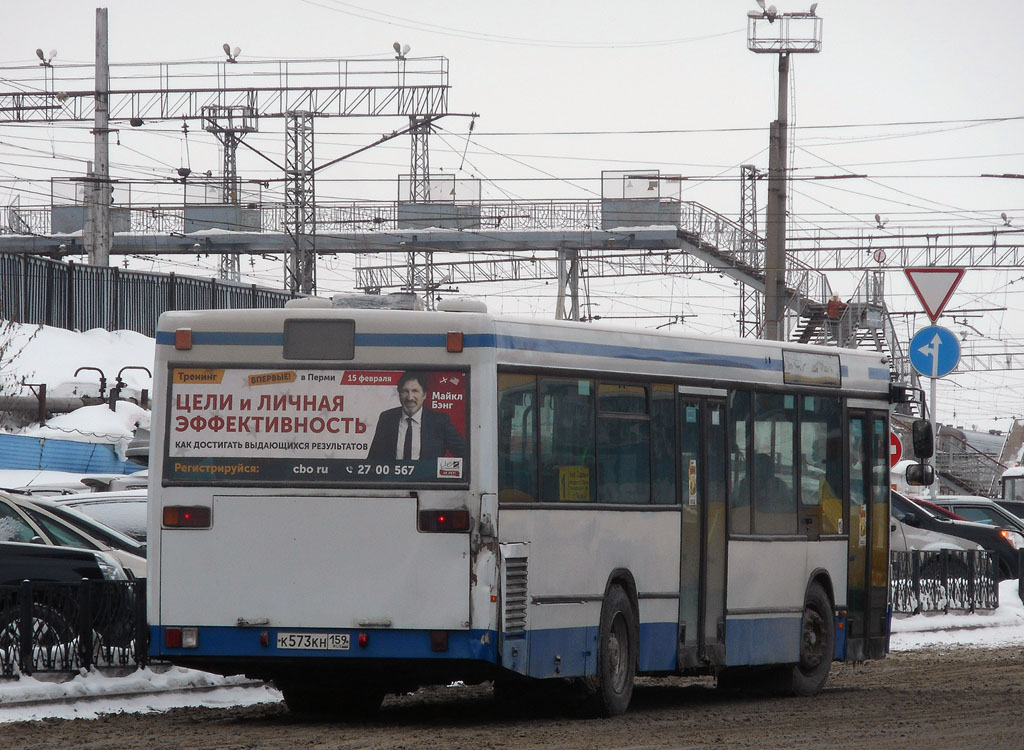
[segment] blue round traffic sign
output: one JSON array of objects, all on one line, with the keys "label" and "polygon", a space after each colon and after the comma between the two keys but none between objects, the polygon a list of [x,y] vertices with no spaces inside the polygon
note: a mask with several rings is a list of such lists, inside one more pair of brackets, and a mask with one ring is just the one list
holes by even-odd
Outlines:
[{"label": "blue round traffic sign", "polygon": [[910,341],[909,354],[911,364],[917,372],[926,377],[936,378],[945,376],[954,370],[959,362],[961,350],[956,334],[945,328],[938,326],[929,326],[919,330]]}]

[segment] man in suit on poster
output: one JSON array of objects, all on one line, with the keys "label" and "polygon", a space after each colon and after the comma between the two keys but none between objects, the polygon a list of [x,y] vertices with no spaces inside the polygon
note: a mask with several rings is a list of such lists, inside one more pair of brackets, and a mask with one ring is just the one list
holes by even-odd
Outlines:
[{"label": "man in suit on poster", "polygon": [[398,381],[397,388],[401,406],[386,410],[380,414],[367,457],[370,461],[385,462],[396,460],[415,460],[434,459],[448,455],[462,458],[465,453],[465,441],[455,428],[447,414],[424,408],[429,386],[426,374],[411,371],[403,374]]}]

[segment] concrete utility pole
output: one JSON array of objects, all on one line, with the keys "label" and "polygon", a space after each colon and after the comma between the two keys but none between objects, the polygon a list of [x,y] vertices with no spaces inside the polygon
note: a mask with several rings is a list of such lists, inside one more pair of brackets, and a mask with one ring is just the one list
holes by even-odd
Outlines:
[{"label": "concrete utility pole", "polygon": [[783,340],[786,334],[784,322],[786,294],[785,283],[786,257],[787,156],[789,53],[779,53],[779,74],[778,117],[770,126],[769,173],[766,226],[765,281],[765,301],[763,338],[770,340]]},{"label": "concrete utility pole", "polygon": [[111,211],[112,194],[109,169],[109,76],[107,8],[96,8],[95,84],[94,105],[94,156],[92,170],[87,181],[86,202],[86,223],[85,241],[90,265],[108,266],[112,240]]},{"label": "concrete utility pole", "polygon": [[821,50],[821,19],[816,16],[817,3],[812,3],[808,12],[779,13],[774,6],[765,7],[765,0],[756,0],[761,11],[748,11],[747,47],[753,52],[779,54],[779,77],[778,116],[770,128],[769,179],[766,225],[764,320],[762,339],[781,340],[786,336],[785,315],[788,304],[786,289],[786,231],[788,92],[790,54],[799,52],[815,53]]}]

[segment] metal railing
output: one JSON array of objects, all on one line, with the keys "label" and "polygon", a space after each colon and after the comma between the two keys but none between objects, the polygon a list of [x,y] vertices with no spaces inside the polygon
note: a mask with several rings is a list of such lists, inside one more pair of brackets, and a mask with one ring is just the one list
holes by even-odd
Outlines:
[{"label": "metal railing", "polygon": [[936,472],[953,481],[969,494],[991,497],[998,495],[999,478],[1008,467],[1002,464],[998,460],[969,444],[965,439],[940,430],[937,438],[935,460]]},{"label": "metal railing", "polygon": [[76,583],[65,583],[25,581],[18,585],[0,585],[0,677],[12,677],[21,674],[73,672],[94,667],[134,667],[147,665],[148,631],[146,616],[146,580],[138,579],[129,581],[86,580]]},{"label": "metal railing", "polygon": [[153,337],[160,314],[170,310],[264,308],[279,308],[295,295],[288,291],[271,289],[211,278],[207,279],[63,262],[43,257],[20,254],[0,253],[0,318],[25,323],[50,325],[73,330],[100,328],[108,330],[130,330]]},{"label": "metal railing", "polygon": [[954,610],[972,612],[997,609],[999,602],[998,580],[995,553],[981,550],[955,550],[944,549],[930,551],[890,552],[890,596],[894,612],[912,614],[927,612],[948,612]]}]

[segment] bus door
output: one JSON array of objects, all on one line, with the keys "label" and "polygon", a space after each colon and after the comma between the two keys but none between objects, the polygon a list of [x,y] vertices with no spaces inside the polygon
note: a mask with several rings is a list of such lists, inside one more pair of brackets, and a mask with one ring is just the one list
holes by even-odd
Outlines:
[{"label": "bus door", "polygon": [[889,435],[886,413],[851,411],[848,418],[849,439],[848,474],[848,524],[849,542],[847,644],[847,661],[856,661],[884,656],[888,625],[888,605],[889,457]]},{"label": "bus door", "polygon": [[678,666],[683,669],[710,664],[723,664],[725,657],[726,495],[726,450],[725,391],[681,389],[679,396],[681,487],[681,538]]}]

